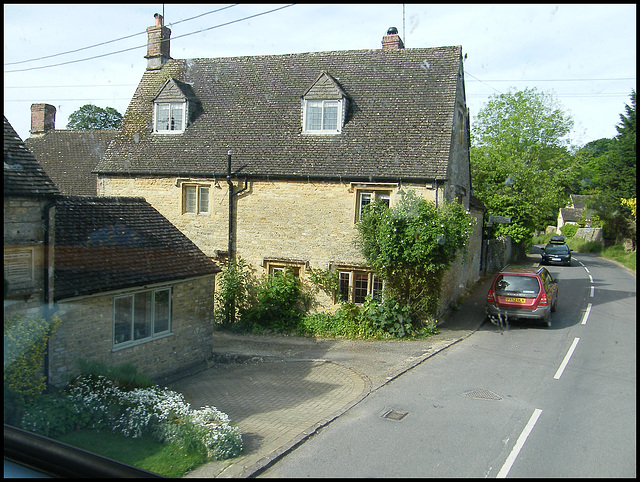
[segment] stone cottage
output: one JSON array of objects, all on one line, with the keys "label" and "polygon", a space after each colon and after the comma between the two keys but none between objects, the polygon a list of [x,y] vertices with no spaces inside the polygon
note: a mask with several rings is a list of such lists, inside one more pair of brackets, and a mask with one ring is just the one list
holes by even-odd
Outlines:
[{"label": "stone cottage", "polygon": [[212,357],[213,304],[215,275],[221,269],[156,210],[141,198],[125,198],[65,196],[57,200],[52,215],[55,239],[53,266],[53,299],[57,315],[62,321],[49,343],[49,382],[62,385],[76,371],[76,360],[98,361],[108,365],[131,363],[150,377],[162,377],[199,364]]},{"label": "stone cottage", "polygon": [[[170,29],[162,24],[162,17],[156,14],[156,25],[148,28],[147,67],[126,112],[120,129],[97,168],[99,196],[142,196],[196,244],[206,255],[219,260],[238,256],[249,262],[258,275],[290,269],[304,279],[310,267],[339,271],[340,291],[356,304],[382,287],[353,243],[357,222],[364,206],[374,201],[395,204],[401,190],[413,190],[436,205],[451,201],[461,203],[480,220],[483,212],[472,202],[469,155],[469,116],[466,104],[462,54],[460,46],[406,49],[395,28],[383,36],[381,49],[224,58],[173,59],[170,55]],[[469,259],[451,270],[445,288],[445,299],[452,300],[479,274],[482,222],[478,222],[469,244]],[[333,308],[337,300],[336,293],[319,301],[324,308]]]}]

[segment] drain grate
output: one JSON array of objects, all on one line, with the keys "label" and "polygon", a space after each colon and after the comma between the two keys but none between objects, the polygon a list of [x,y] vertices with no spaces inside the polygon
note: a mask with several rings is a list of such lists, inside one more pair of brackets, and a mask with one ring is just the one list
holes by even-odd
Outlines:
[{"label": "drain grate", "polygon": [[393,409],[386,411],[382,416],[382,418],[387,418],[389,419],[398,421],[403,419],[408,413],[408,412],[394,410]]},{"label": "drain grate", "polygon": [[496,394],[486,389],[482,388],[480,389],[474,390],[470,392],[465,393],[466,397],[478,399],[495,400],[502,400],[502,398]]}]

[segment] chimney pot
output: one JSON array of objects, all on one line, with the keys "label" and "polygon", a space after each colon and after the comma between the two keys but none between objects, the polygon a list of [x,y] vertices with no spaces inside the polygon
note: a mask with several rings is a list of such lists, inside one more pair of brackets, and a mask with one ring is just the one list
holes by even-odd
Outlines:
[{"label": "chimney pot", "polygon": [[404,49],[404,45],[402,40],[399,35],[396,27],[390,27],[387,31],[387,35],[383,36],[382,43],[382,50],[391,50]]},{"label": "chimney pot", "polygon": [[42,103],[40,104],[31,104],[31,129],[30,131],[32,135],[42,135],[51,130],[55,130],[55,122],[56,108],[52,105]]}]

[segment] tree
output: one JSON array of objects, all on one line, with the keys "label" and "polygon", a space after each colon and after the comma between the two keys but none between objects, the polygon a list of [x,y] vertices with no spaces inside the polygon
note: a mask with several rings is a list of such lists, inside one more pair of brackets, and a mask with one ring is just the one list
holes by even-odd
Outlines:
[{"label": "tree", "polygon": [[81,130],[96,129],[118,129],[122,121],[122,116],[118,111],[111,107],[102,108],[88,103],[69,115],[69,121],[67,125],[67,129]]},{"label": "tree", "polygon": [[557,218],[558,209],[566,204],[567,196],[564,189],[570,170],[571,160],[568,135],[574,125],[571,117],[564,113],[551,96],[533,89],[493,96],[480,112],[472,128],[471,164],[474,193],[486,206],[488,214],[512,217],[512,223],[496,225],[494,235],[510,235],[516,243],[526,242],[535,230],[543,228]]},{"label": "tree", "polygon": [[631,92],[631,105],[625,105],[625,114],[620,114],[621,124],[617,126],[618,134],[614,139],[599,139],[588,144],[577,152],[572,189],[581,194],[589,194],[594,197],[589,207],[595,211],[604,225],[606,237],[619,240],[626,237],[635,238],[635,228],[631,229],[630,226],[635,226],[635,220],[631,218],[630,207],[623,199],[636,199],[636,92]]},{"label": "tree", "polygon": [[357,225],[357,242],[363,255],[376,274],[385,280],[385,298],[390,299],[408,308],[412,319],[424,322],[436,316],[441,290],[442,279],[446,270],[462,251],[466,254],[466,243],[476,221],[459,203],[446,203],[440,208],[416,195],[413,191],[401,192],[399,201],[392,209],[381,203],[373,203],[368,206]]}]

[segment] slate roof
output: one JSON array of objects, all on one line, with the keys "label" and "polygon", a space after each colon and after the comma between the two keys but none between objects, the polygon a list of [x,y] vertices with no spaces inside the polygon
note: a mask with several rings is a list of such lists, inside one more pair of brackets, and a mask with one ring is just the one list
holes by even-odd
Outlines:
[{"label": "slate roof", "polygon": [[118,131],[114,129],[103,129],[101,130],[52,130],[43,135],[28,138],[25,142],[26,146],[31,150],[44,169],[62,193],[66,195],[97,195],[97,176],[92,171],[105,153],[108,146]]},{"label": "slate roof", "polygon": [[[121,130],[96,169],[97,173],[115,175],[226,176],[227,151],[232,150],[233,170],[246,177],[382,181],[445,179],[447,171],[458,80],[461,75],[461,46],[416,49],[343,51],[248,57],[170,60],[158,70],[145,72],[124,117]],[[302,135],[302,97],[323,72],[327,72],[349,98],[350,108],[341,135]],[[152,134],[152,102],[169,77],[192,86],[193,95],[200,101],[200,110],[183,134]]]},{"label": "slate roof", "polygon": [[92,294],[218,273],[221,269],[172,224],[142,198],[66,196],[57,201],[55,211],[55,237],[54,300]]},{"label": "slate roof", "polygon": [[33,155],[13,128],[5,116],[4,119],[4,182],[3,186],[4,196],[37,197],[46,197],[59,194],[59,191]]}]

